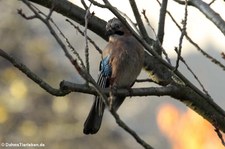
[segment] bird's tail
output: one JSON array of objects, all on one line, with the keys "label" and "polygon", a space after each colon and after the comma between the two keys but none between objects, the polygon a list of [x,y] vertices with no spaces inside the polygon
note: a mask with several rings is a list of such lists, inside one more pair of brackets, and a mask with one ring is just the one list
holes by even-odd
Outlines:
[{"label": "bird's tail", "polygon": [[[99,96],[95,96],[94,102],[86,120],[84,124],[83,134],[93,134],[97,133],[100,128],[102,120],[102,119],[104,112],[105,105],[103,101]],[[103,88],[109,87],[109,78],[107,77],[105,77],[101,74],[100,73],[97,83],[98,85]],[[125,97],[119,97],[117,96],[115,100],[115,102],[113,102],[113,106],[114,110],[117,110],[122,103],[124,101]]]},{"label": "bird's tail", "polygon": [[[99,96],[96,96],[94,102],[87,118],[84,124],[83,134],[93,134],[97,133],[100,128],[104,111],[105,106],[102,100]],[[116,97],[115,101],[113,103],[113,107],[117,112],[117,110],[120,106],[124,100],[126,98],[122,96],[118,97]]]},{"label": "bird's tail", "polygon": [[[94,102],[87,118],[84,124],[83,134],[93,134],[97,133],[101,125],[102,119],[102,118],[104,111],[105,106],[102,100],[99,96],[95,96]],[[109,86],[109,78],[107,77],[105,77],[100,73],[97,83],[100,87],[105,88]]]},{"label": "bird's tail", "polygon": [[84,124],[84,126],[83,133],[86,134],[93,134],[97,133],[101,125],[103,113],[104,113],[104,108],[105,106],[102,100],[99,96],[96,96],[94,102],[87,118]]}]

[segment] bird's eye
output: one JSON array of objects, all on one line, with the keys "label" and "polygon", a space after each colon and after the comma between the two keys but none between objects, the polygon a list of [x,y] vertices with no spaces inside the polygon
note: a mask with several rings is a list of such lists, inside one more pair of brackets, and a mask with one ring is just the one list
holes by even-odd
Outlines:
[{"label": "bird's eye", "polygon": [[120,27],[120,25],[118,24],[113,24],[112,27],[114,30],[118,30]]},{"label": "bird's eye", "polygon": [[118,25],[117,23],[115,26],[116,29],[119,29],[120,27],[119,23]]}]

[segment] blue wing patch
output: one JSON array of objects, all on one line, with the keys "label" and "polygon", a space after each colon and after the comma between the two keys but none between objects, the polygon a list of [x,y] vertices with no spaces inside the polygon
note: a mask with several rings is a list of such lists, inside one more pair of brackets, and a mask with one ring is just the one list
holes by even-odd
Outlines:
[{"label": "blue wing patch", "polygon": [[103,77],[110,77],[112,73],[112,69],[109,63],[110,57],[111,56],[109,56],[105,57],[101,62],[100,67],[100,73],[101,73]]}]

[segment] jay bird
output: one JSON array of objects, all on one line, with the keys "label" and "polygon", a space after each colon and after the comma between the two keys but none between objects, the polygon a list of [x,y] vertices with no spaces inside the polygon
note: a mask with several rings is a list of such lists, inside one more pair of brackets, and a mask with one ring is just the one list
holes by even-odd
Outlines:
[{"label": "jay bird", "polygon": [[[141,44],[135,39],[127,28],[123,25],[119,19],[115,18],[109,20],[106,26],[106,33],[109,37],[109,41],[103,52],[103,58],[100,64],[100,73],[97,82],[100,87],[105,88],[111,87],[116,88],[130,88],[134,83],[142,68],[144,60],[144,50]],[[101,125],[102,118],[104,111],[105,106],[102,100],[99,96],[95,96],[94,102],[88,116],[84,124],[83,134],[93,134],[97,133]],[[112,103],[112,109],[117,110],[122,103],[126,97],[116,95]]]}]

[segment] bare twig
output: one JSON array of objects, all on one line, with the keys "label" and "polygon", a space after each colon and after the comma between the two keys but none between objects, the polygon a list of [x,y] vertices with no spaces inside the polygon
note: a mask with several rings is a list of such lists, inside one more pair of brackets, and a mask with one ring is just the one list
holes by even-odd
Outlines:
[{"label": "bare twig", "polygon": [[79,62],[84,69],[85,67],[85,66],[82,59],[79,54],[71,44],[68,39],[63,33],[57,25],[52,19],[50,19],[51,21],[57,29],[62,37],[64,38],[68,46],[71,50],[76,56],[78,58]]},{"label": "bare twig", "polygon": [[209,6],[213,4],[216,0],[213,0],[208,4]]},{"label": "bare twig", "polygon": [[163,0],[161,6],[160,13],[158,29],[157,35],[158,39],[162,46],[163,42],[164,35],[165,21],[167,9],[167,6],[168,0]]},{"label": "bare twig", "polygon": [[202,53],[202,55],[203,55],[207,58],[213,63],[218,66],[222,68],[222,70],[224,70],[225,72],[225,65],[223,65],[220,61],[213,57],[202,49],[201,49],[199,45],[192,40],[186,32],[185,35],[187,39],[191,44],[195,46],[198,51]]},{"label": "bare twig", "polygon": [[146,42],[151,42],[149,41],[150,37],[149,37],[144,25],[143,21],[142,20],[136,4],[135,0],[129,0],[131,8],[132,8],[133,12],[134,15],[138,26],[140,31],[141,35]]},{"label": "bare twig", "polygon": [[139,34],[141,35],[140,31],[136,22],[135,24],[131,19],[131,18],[128,17],[126,13],[123,12],[116,8],[115,8],[121,15],[122,13],[122,17],[123,15],[125,19],[126,18],[128,21],[128,23],[129,21],[135,31]]},{"label": "bare twig", "polygon": [[118,125],[134,137],[136,141],[146,149],[153,149],[153,147],[152,147],[144,141],[137,135],[135,131],[134,131],[130,128],[121,120],[119,116],[115,111],[111,111],[111,113],[114,117],[115,118]]},{"label": "bare twig", "polygon": [[[102,51],[94,41],[88,36],[87,37],[88,41],[92,44],[99,53],[102,54]],[[81,30],[81,29],[68,19],[65,20],[71,24],[69,25],[71,25],[83,36],[84,36],[84,32],[82,31]]]},{"label": "bare twig", "polygon": [[[186,2],[183,0],[173,0],[178,3],[178,4],[185,5]],[[194,5],[191,1],[187,1],[187,4],[190,6],[194,6]],[[209,6],[213,4],[216,0],[212,0],[212,1],[208,3]]]},{"label": "bare twig", "polygon": [[86,11],[88,8],[88,7],[85,1],[86,0],[80,0]]},{"label": "bare twig", "polygon": [[221,141],[222,145],[225,146],[225,142],[223,136],[218,127],[218,122],[219,121],[215,120],[215,116],[213,115],[211,116],[214,121],[214,126],[213,124],[214,128],[214,129],[217,134],[217,135]]},{"label": "bare twig", "polygon": [[107,6],[98,2],[94,0],[89,0],[91,3],[101,8],[107,8]]},{"label": "bare twig", "polygon": [[[46,20],[49,20],[51,17],[54,10],[54,4],[53,2],[51,9],[49,9],[49,13],[46,18]],[[37,9],[37,6],[36,8],[39,12],[39,9]],[[35,7],[34,5],[31,6]],[[40,10],[40,12],[41,12],[41,11]]]},{"label": "bare twig", "polygon": [[179,66],[180,57],[181,57],[182,44],[183,40],[186,30],[187,22],[187,18],[188,12],[187,8],[188,4],[187,6],[187,0],[185,0],[185,9],[184,20],[182,20],[183,27],[181,33],[180,40],[179,41],[179,45],[177,53],[179,53],[177,55],[177,59],[175,68],[175,72],[178,68]]},{"label": "bare twig", "polygon": [[184,0],[173,0],[179,4],[183,5],[187,4],[188,5],[192,5],[192,3],[188,1],[187,2]]},{"label": "bare twig", "polygon": [[[206,94],[206,95],[210,96],[208,92],[205,88],[203,84],[201,82],[197,76],[192,70],[188,64],[186,62],[180,54],[180,58],[179,59],[183,62],[186,67],[191,73],[197,81],[201,87],[202,89]],[[175,47],[175,51],[178,53],[177,47],[176,49]]]},{"label": "bare twig", "polygon": [[[88,44],[87,31],[88,21],[91,16],[90,9],[90,8],[92,4],[91,3],[86,11],[85,18],[85,27],[84,31],[85,43],[85,54],[86,68],[88,73],[90,73],[90,69],[89,71],[90,68],[89,61],[89,49]],[[87,84],[89,83],[87,82],[86,82]]]},{"label": "bare twig", "polygon": [[158,40],[158,38],[155,31],[150,22],[146,14],[146,10],[144,9],[143,8],[142,12],[141,12],[144,17],[145,20],[147,24],[153,32],[156,39]]},{"label": "bare twig", "polygon": [[153,32],[156,39],[157,44],[156,47],[157,45],[156,50],[157,48],[160,55],[162,54],[160,53],[163,53],[167,61],[167,62],[171,64],[171,62],[170,58],[169,58],[167,53],[162,46],[161,42],[159,41],[158,36],[157,36],[155,31],[151,24],[150,23],[150,22],[146,14],[146,10],[143,10],[142,13],[147,23],[147,24]]},{"label": "bare twig", "polygon": [[215,132],[216,132],[218,136],[221,141],[221,142],[223,145],[224,146],[225,146],[225,142],[223,138],[222,134],[218,128],[216,126],[215,128]]},{"label": "bare twig", "polygon": [[225,60],[225,53],[223,52],[221,52],[221,55],[224,60]]}]

